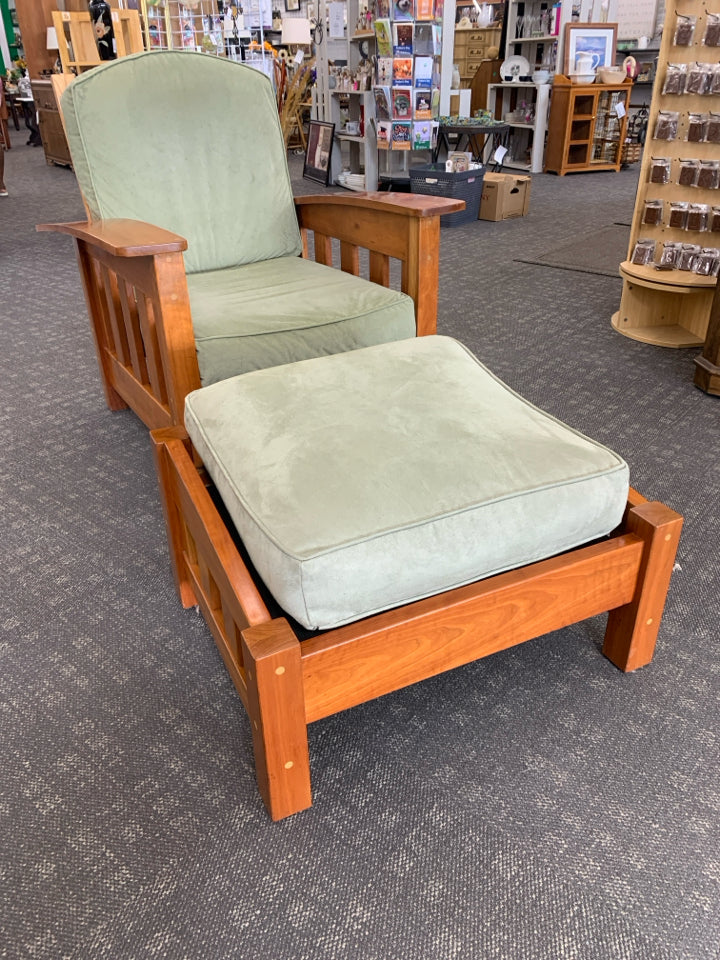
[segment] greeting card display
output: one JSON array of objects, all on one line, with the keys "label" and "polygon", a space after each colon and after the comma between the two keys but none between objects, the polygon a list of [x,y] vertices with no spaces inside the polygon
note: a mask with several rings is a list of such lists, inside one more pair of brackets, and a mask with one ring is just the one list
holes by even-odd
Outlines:
[{"label": "greeting card display", "polygon": [[408,87],[412,86],[413,68],[413,60],[411,56],[406,58],[394,58],[393,63],[393,84],[396,86],[404,86]]},{"label": "greeting card display", "polygon": [[376,39],[378,57],[392,57],[393,50],[391,26],[389,19],[381,19],[375,21],[374,28]]},{"label": "greeting card display", "polygon": [[412,149],[417,150],[423,150],[430,149],[432,138],[432,127],[431,123],[428,119],[427,121],[415,121],[413,124],[413,132]]},{"label": "greeting card display", "polygon": [[392,123],[388,121],[378,121],[377,126],[377,145],[379,150],[389,150],[391,147],[391,137]]},{"label": "greeting card display", "polygon": [[391,129],[391,150],[410,150],[411,146],[412,126],[411,122],[402,123],[393,122]]},{"label": "greeting card display", "polygon": [[414,90],[414,118],[417,120],[428,120],[432,119],[432,112],[431,91],[428,89],[423,88]]},{"label": "greeting card display", "polygon": [[432,57],[420,57],[416,56],[414,59],[414,76],[415,86],[420,87],[425,87],[430,88],[432,85],[434,62]]},{"label": "greeting card display", "polygon": [[393,88],[392,93],[392,115],[394,120],[408,120],[412,119],[412,104],[411,91],[405,88]]},{"label": "greeting card display", "polygon": [[377,83],[380,85],[391,85],[393,78],[393,61],[392,57],[378,57],[377,62]]},{"label": "greeting card display", "polygon": [[431,104],[432,116],[434,120],[438,119],[440,115],[440,89],[437,87],[433,87],[431,94]]},{"label": "greeting card display", "polygon": [[377,120],[392,120],[392,108],[391,91],[389,86],[375,86],[373,90],[375,102],[376,116]]},{"label": "greeting card display", "polygon": [[375,0],[374,7],[375,19],[389,19],[391,15],[391,0]]},{"label": "greeting card display", "polygon": [[414,23],[400,23],[394,22],[392,27],[393,39],[393,52],[394,56],[411,56],[413,52]]},{"label": "greeting card display", "polygon": [[415,54],[421,56],[434,56],[433,24],[427,23],[416,23],[414,32],[413,49]]},{"label": "greeting card display", "polygon": [[425,20],[423,21],[433,20],[435,16],[435,5],[434,0],[415,0],[415,20]]},{"label": "greeting card display", "polygon": [[393,0],[392,17],[393,21],[413,21],[414,17],[414,7],[413,0]]}]

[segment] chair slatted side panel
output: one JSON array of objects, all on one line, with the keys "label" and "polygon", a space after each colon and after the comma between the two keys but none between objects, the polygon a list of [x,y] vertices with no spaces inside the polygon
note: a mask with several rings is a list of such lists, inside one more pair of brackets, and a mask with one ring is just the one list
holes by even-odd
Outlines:
[{"label": "chair slatted side panel", "polygon": [[340,246],[340,261],[342,270],[355,276],[360,276],[360,265],[359,248],[356,244],[352,244],[345,241],[341,241]]},{"label": "chair slatted side panel", "polygon": [[138,381],[143,384],[149,383],[148,371],[145,356],[145,350],[140,325],[137,303],[134,288],[125,281],[119,280],[118,285],[118,290],[122,314],[130,356],[130,360],[133,372]]},{"label": "chair slatted side panel", "polygon": [[[364,277],[377,284],[388,288],[394,285],[406,292],[409,284],[405,277],[406,269],[405,261],[394,258],[389,255],[349,241],[337,240],[308,228],[301,228],[303,250],[301,255],[306,259],[312,259],[325,265],[332,266],[337,255],[336,247],[339,247],[339,265],[343,271],[358,277]],[[398,282],[393,263],[402,267],[402,288]]]},{"label": "chair slatted side panel", "polygon": [[122,309],[120,302],[117,279],[116,275],[101,263],[100,268],[105,296],[105,302],[114,352],[118,359],[123,365],[128,366],[130,361],[130,351],[124,324],[121,320]]},{"label": "chair slatted side panel", "polygon": [[162,362],[154,310],[152,301],[136,288],[135,292],[141,332],[144,345],[147,368],[147,375],[155,397],[163,404],[168,404],[168,396],[166,382]]},{"label": "chair slatted side panel", "polygon": [[373,251],[369,251],[369,280],[385,287],[390,287],[390,258],[386,255]]},{"label": "chair slatted side panel", "polygon": [[200,556],[198,565],[199,569],[200,578],[208,607],[216,615],[222,611],[222,604],[220,591],[214,578],[202,556]]},{"label": "chair slatted side panel", "polygon": [[315,258],[316,262],[329,266],[333,266],[332,245],[332,238],[326,235],[316,232],[314,236]]},{"label": "chair slatted side panel", "polygon": [[229,647],[241,668],[244,668],[241,640],[241,631],[233,617],[229,605],[223,597],[222,602],[222,615],[224,630],[226,641]]}]

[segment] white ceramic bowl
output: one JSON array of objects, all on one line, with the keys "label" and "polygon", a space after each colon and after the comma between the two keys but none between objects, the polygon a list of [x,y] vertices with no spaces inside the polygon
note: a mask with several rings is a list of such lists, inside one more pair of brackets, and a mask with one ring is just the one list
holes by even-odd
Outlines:
[{"label": "white ceramic bowl", "polygon": [[621,68],[600,67],[597,71],[597,75],[599,82],[606,84],[615,84],[622,83],[627,75],[625,70]]},{"label": "white ceramic bowl", "polygon": [[595,74],[571,74],[570,77],[572,83],[577,84],[592,84],[596,78]]},{"label": "white ceramic bowl", "polygon": [[532,75],[532,81],[537,84],[542,84],[547,83],[550,79],[550,72],[547,70],[536,70]]}]

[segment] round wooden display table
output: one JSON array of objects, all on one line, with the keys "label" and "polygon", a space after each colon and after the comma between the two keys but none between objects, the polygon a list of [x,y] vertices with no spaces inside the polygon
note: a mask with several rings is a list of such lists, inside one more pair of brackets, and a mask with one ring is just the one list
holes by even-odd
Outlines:
[{"label": "round wooden display table", "polygon": [[705,338],[717,278],[703,276],[680,270],[658,271],[654,267],[636,265],[626,260],[620,266],[620,273],[624,281],[620,309],[612,318],[612,325],[617,331],[630,338],[660,346],[680,348],[702,345]]}]

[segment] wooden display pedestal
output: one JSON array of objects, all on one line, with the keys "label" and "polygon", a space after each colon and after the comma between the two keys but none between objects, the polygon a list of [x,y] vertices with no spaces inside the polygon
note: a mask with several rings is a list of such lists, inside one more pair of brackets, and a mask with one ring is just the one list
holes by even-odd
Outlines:
[{"label": "wooden display pedestal", "polygon": [[620,309],[612,318],[612,326],[623,335],[639,341],[667,347],[682,348],[702,345],[706,335],[716,281],[715,277],[704,277],[682,271],[660,272],[649,266],[637,266],[626,260],[620,266],[620,273],[624,280]]},{"label": "wooden display pedestal", "polygon": [[710,316],[702,354],[695,359],[696,369],[694,379],[695,385],[707,393],[716,396],[720,396],[720,284],[716,289],[711,308]]}]

